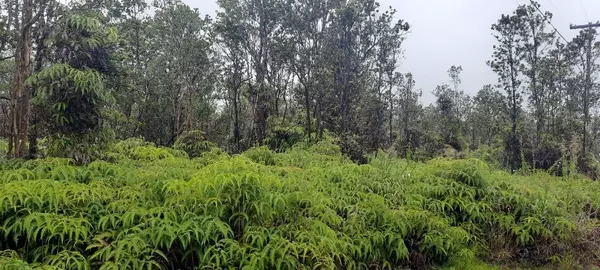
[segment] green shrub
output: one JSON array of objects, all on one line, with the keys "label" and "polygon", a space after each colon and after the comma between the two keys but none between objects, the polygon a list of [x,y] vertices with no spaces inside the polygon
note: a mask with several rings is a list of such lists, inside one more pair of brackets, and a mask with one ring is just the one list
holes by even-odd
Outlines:
[{"label": "green shrub", "polygon": [[187,153],[190,158],[201,157],[202,153],[207,152],[216,147],[214,143],[207,141],[204,133],[197,130],[185,132],[177,138],[173,146],[174,149],[181,150]]},{"label": "green shrub", "polygon": [[253,161],[264,165],[275,165],[276,161],[275,160],[275,154],[265,146],[261,146],[263,147],[255,147],[250,149],[243,153],[243,155],[247,157]]},{"label": "green shrub", "polygon": [[155,146],[153,143],[144,141],[143,139],[139,138],[128,138],[130,139],[123,140],[118,142],[112,146],[110,150],[111,152],[115,152],[121,154],[128,154],[131,149],[141,146]]},{"label": "green shrub", "polygon": [[309,147],[308,151],[315,153],[324,155],[337,156],[341,155],[341,150],[340,146],[332,142],[328,141],[320,141],[315,144]]},{"label": "green shrub", "polygon": [[166,148],[159,148],[151,146],[139,146],[133,148],[129,151],[129,155],[131,159],[138,160],[145,160],[152,161],[169,158],[175,157],[172,151]]},{"label": "green shrub", "polygon": [[82,134],[69,136],[59,135],[50,136],[45,138],[40,146],[43,154],[49,157],[57,157],[68,158],[79,164],[86,164],[102,157],[108,148],[110,144],[114,139],[114,133],[109,130],[97,130]]},{"label": "green shrub", "polygon": [[219,148],[213,148],[207,152],[203,152],[197,160],[203,165],[208,165],[221,160],[224,159],[229,158],[229,156],[226,152]]},{"label": "green shrub", "polygon": [[279,152],[283,152],[288,149],[289,149],[304,139],[304,128],[296,126],[287,128],[281,127],[277,127],[273,128],[265,139],[264,144],[268,146],[272,151]]},{"label": "green shrub", "polygon": [[181,158],[188,158],[187,153],[182,150],[164,147],[157,147],[152,143],[146,142],[138,138],[131,138],[126,140],[118,142],[111,147],[109,152],[105,153],[105,159],[110,161],[115,162],[128,158],[135,160],[141,160],[154,161],[163,159],[176,157]]},{"label": "green shrub", "polygon": [[468,156],[472,158],[476,158],[481,160],[487,163],[491,166],[495,168],[502,168],[501,156],[502,158],[503,148],[501,147],[492,147],[484,144],[480,146],[474,151],[468,153]]}]

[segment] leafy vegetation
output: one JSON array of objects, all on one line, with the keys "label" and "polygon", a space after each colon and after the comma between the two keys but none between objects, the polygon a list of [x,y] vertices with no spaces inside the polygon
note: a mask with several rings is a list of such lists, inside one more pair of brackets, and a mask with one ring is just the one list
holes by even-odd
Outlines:
[{"label": "leafy vegetation", "polygon": [[252,149],[240,155],[214,154],[215,149],[190,160],[185,152],[167,148],[158,148],[137,138],[116,143],[101,159],[83,166],[75,166],[73,159],[51,158],[35,160],[3,160],[0,167],[0,268],[5,269],[24,268],[47,269],[205,269],[246,268],[250,269],[345,268],[349,269],[445,266],[479,265],[477,261],[506,264],[516,262],[529,266],[542,265],[570,266],[591,264],[598,261],[600,226],[596,217],[600,204],[600,184],[581,178],[562,179],[541,172],[528,176],[516,176],[500,171],[490,170],[486,164],[476,159],[457,160],[435,159],[423,164],[392,158],[382,153],[372,157],[367,165],[358,165],[345,158],[334,144],[323,142],[314,145],[298,144],[283,153],[275,153],[265,148]]},{"label": "leafy vegetation", "polygon": [[196,130],[187,132],[178,137],[174,144],[174,148],[183,151],[187,153],[189,157],[198,157],[216,147],[214,143],[207,141],[205,136],[203,132]]},{"label": "leafy vegetation", "polygon": [[600,174],[600,105],[600,36],[590,25],[570,41],[550,30],[552,15],[535,1],[517,7],[512,13],[500,15],[490,29],[496,42],[488,64],[498,78],[497,85],[484,85],[473,97],[474,89],[463,89],[460,64],[448,68],[448,83],[440,82],[429,105],[421,103],[422,93],[411,73],[399,73],[404,43],[412,27],[397,16],[406,10],[382,9],[378,0],[319,1],[311,0],[216,0],[219,8],[214,19],[178,0],[115,0],[107,1],[7,0],[0,4],[0,269],[383,269],[416,268],[481,269],[489,266],[578,268],[600,264],[600,184],[590,181]]},{"label": "leafy vegetation", "polygon": [[[249,149],[266,145],[273,151],[282,152],[299,142],[327,139],[328,134],[338,138],[343,152],[359,163],[366,163],[368,155],[381,149],[392,150],[400,156],[423,161],[440,156],[452,157],[485,156],[485,160],[512,172],[542,169],[558,174],[582,172],[594,179],[599,173],[598,129],[600,36],[593,28],[581,29],[573,39],[567,41],[551,27],[553,15],[541,1],[528,1],[507,14],[498,14],[490,30],[495,40],[490,56],[479,60],[487,63],[498,79],[487,82],[478,89],[464,87],[462,72],[472,70],[457,63],[448,67],[448,79],[439,78],[438,87],[421,90],[412,73],[398,73],[405,50],[404,41],[410,37],[410,23],[402,19],[407,10],[383,7],[378,0],[355,0],[330,3],[322,1],[248,0],[212,0],[219,6],[214,16],[207,16],[180,0],[171,1],[119,0],[108,1],[6,0],[0,6],[0,71],[0,137],[8,139],[8,155],[19,158],[53,156],[72,158],[78,163],[85,164],[97,158],[109,139],[138,137],[155,144],[183,150],[193,159],[216,147],[237,154]],[[73,152],[61,152],[57,145],[72,145]]]}]

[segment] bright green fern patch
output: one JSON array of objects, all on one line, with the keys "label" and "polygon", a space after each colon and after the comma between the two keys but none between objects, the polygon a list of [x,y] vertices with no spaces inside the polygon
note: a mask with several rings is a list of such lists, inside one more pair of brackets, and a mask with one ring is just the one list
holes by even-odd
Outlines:
[{"label": "bright green fern patch", "polygon": [[600,197],[600,184],[582,178],[564,179],[541,174],[524,177],[491,170],[485,163],[475,159],[459,160],[436,159],[426,163],[416,163],[388,157],[381,153],[365,165],[356,165],[342,156],[337,146],[322,142],[312,146],[299,144],[283,153],[276,153],[266,148],[255,148],[233,157],[215,148],[197,153],[190,160],[186,151],[160,148],[140,140],[130,139],[116,144],[103,157],[84,166],[76,166],[70,159],[2,160],[0,166],[0,269],[382,269],[440,267],[451,269],[492,269],[491,264],[540,266],[552,264],[563,267],[594,262],[598,253]]}]

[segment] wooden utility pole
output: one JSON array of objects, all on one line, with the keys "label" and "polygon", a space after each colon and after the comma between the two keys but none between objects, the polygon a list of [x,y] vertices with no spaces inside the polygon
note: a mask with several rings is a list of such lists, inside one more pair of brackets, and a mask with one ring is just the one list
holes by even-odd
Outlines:
[{"label": "wooden utility pole", "polygon": [[570,29],[588,29],[587,37],[588,37],[587,41],[586,56],[585,63],[586,61],[585,82],[583,100],[584,113],[583,130],[583,138],[582,153],[584,159],[587,154],[587,127],[589,123],[590,115],[589,114],[590,107],[589,96],[592,86],[591,76],[592,70],[592,46],[593,36],[591,32],[592,28],[600,27],[600,22],[596,23],[589,23],[586,25],[570,25]]}]

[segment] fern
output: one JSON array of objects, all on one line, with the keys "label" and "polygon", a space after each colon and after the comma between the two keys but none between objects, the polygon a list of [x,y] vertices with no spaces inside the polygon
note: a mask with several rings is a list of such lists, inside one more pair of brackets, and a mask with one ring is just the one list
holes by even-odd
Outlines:
[{"label": "fern", "polygon": [[412,163],[382,155],[370,158],[370,164],[358,166],[343,158],[335,146],[323,143],[311,146],[300,143],[281,154],[260,147],[236,156],[229,156],[213,149],[191,160],[184,152],[154,146],[136,138],[113,144],[104,156],[117,157],[94,161],[84,166],[76,166],[70,159],[16,160],[2,162],[0,176],[0,248],[14,250],[0,253],[0,265],[14,265],[24,269],[40,267],[48,269],[189,269],[197,266],[201,269],[297,269],[301,268],[348,269],[415,267],[413,258],[420,257],[428,264],[441,265],[490,256],[496,240],[511,249],[544,250],[549,257],[562,258],[579,234],[600,228],[597,223],[582,224],[576,217],[592,215],[600,209],[600,184],[582,179],[564,180],[541,174],[516,177],[492,170],[477,160],[434,160],[427,163]]},{"label": "fern", "polygon": [[84,256],[78,252],[65,251],[58,252],[58,254],[49,256],[46,259],[46,265],[54,267],[58,269],[69,269],[86,270],[91,269],[90,264]]}]

